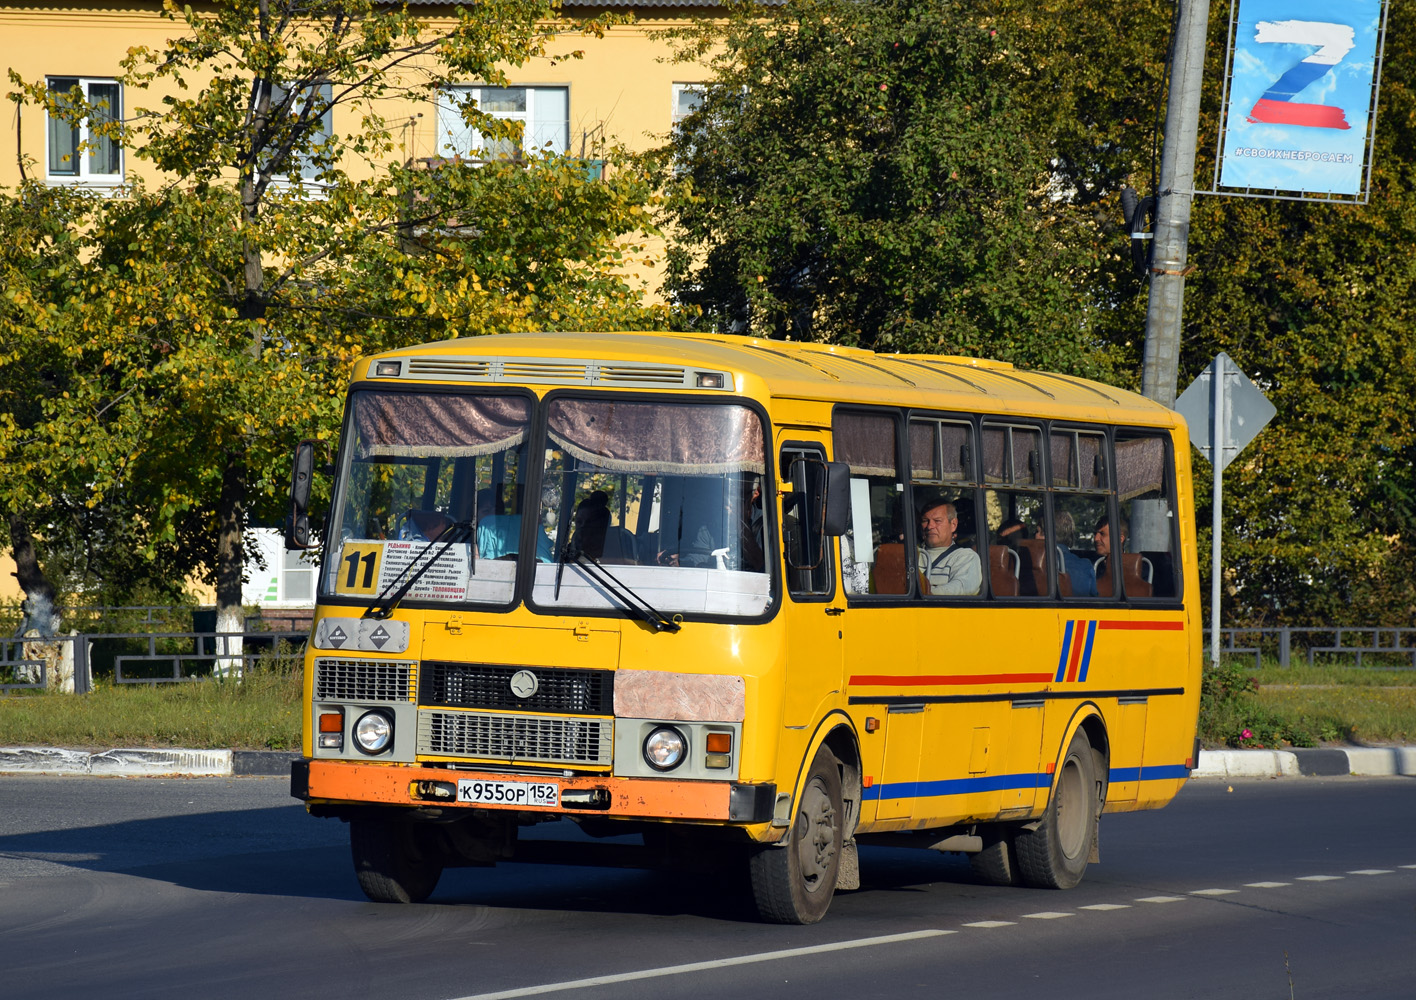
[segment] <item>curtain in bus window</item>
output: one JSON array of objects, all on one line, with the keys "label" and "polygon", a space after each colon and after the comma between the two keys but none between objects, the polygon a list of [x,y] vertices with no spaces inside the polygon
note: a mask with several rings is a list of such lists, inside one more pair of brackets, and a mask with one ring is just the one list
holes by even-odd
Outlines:
[{"label": "curtain in bus window", "polygon": [[884,415],[852,413],[838,413],[833,422],[836,459],[850,464],[852,476],[896,476],[894,418]]},{"label": "curtain in bus window", "polygon": [[1074,431],[1058,431],[1051,434],[1051,473],[1053,486],[1089,489],[1105,489],[1104,469],[1099,469],[1097,460],[1103,439],[1099,436],[1091,434],[1080,434]]},{"label": "curtain in bus window", "polygon": [[493,454],[517,446],[526,436],[530,415],[530,402],[523,397],[359,392],[353,398],[353,425],[357,433],[354,458],[360,460],[375,457],[461,457]]},{"label": "curtain in bus window", "polygon": [[578,459],[610,471],[663,475],[704,475],[748,471],[761,474],[765,471],[763,434],[758,416],[746,407],[718,404],[652,403],[599,400],[555,400],[548,409],[548,435],[559,446]]},{"label": "curtain in bus window", "polygon": [[1142,437],[1116,443],[1116,474],[1119,499],[1123,502],[1146,493],[1162,491],[1165,480],[1165,449],[1163,440],[1158,437]]},{"label": "curtain in bus window", "polygon": [[1034,428],[1007,426],[985,426],[983,430],[983,452],[985,481],[1029,485],[1040,484],[1041,468],[1041,451],[1040,432]]}]

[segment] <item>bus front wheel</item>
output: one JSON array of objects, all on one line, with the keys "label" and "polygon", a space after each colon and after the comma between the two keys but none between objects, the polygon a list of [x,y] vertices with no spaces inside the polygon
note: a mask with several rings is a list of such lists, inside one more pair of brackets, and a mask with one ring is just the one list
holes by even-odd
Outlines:
[{"label": "bus front wheel", "polygon": [[1100,803],[1100,786],[1096,774],[1096,757],[1084,733],[1079,730],[1073,736],[1060,768],[1044,816],[1035,829],[1019,831],[1014,842],[1018,864],[1024,884],[1036,888],[1067,889],[1079,883],[1090,859]]},{"label": "bus front wheel", "polygon": [[750,877],[755,901],[761,918],[770,922],[788,924],[810,924],[821,920],[829,907],[836,885],[842,850],[844,814],[840,768],[836,757],[823,746],[814,759],[805,781],[791,829],[783,845],[760,849],[750,857]]},{"label": "bus front wheel", "polygon": [[350,819],[351,854],[360,888],[371,901],[386,903],[417,903],[425,901],[436,886],[443,869],[443,862],[427,835],[430,831],[412,823],[387,820]]}]

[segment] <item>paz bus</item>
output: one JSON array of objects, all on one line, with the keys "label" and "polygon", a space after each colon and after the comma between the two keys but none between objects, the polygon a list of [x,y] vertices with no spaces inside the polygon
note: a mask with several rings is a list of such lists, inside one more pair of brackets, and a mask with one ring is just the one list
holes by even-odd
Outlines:
[{"label": "paz bus", "polygon": [[[1174,411],[1107,385],[970,358],[882,353],[720,334],[504,334],[397,350],[360,360],[353,373],[323,531],[316,614],[306,654],[303,755],[292,767],[292,792],[312,815],[347,821],[357,881],[373,901],[424,901],[445,869],[526,857],[522,828],[567,819],[591,837],[639,834],[645,855],[745,868],[762,919],[790,924],[819,921],[836,891],[859,888],[859,844],[904,844],[966,854],[986,882],[1067,889],[1097,860],[1101,813],[1163,807],[1194,768],[1201,668],[1194,525],[1186,427]],[[288,545],[314,548],[308,509],[315,448],[306,441],[296,451]]]}]

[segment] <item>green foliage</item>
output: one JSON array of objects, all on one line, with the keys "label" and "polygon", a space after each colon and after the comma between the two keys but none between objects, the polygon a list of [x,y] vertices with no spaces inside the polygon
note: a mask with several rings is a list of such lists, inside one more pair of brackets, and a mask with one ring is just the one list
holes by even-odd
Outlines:
[{"label": "green foliage", "polygon": [[[214,584],[225,613],[238,614],[243,530],[250,522],[280,523],[291,447],[300,438],[334,441],[349,367],[361,354],[431,340],[532,328],[577,329],[663,325],[664,310],[647,308],[620,272],[641,249],[626,237],[652,232],[648,173],[611,152],[607,179],[592,178],[581,161],[538,157],[528,167],[398,163],[393,131],[380,113],[394,97],[425,98],[452,78],[504,81],[503,70],[545,50],[553,10],[549,0],[501,0],[458,8],[452,26],[435,30],[403,8],[357,3],[221,0],[198,13],[169,2],[165,11],[183,33],[159,50],[131,49],[125,65],[133,116],[104,128],[165,173],[155,188],[136,183],[115,199],[30,184],[0,199],[0,460],[11,474],[0,485],[0,509],[30,519],[51,563],[69,550],[85,552],[87,572],[71,582],[86,590],[109,570],[138,590],[197,572]],[[19,96],[62,118],[93,117],[98,109],[11,76]],[[463,116],[486,136],[506,135],[511,127],[469,106]],[[145,108],[142,88],[157,80],[178,90]]]},{"label": "green foliage", "polygon": [[862,5],[839,0],[801,0],[781,8],[738,8],[728,20],[677,34],[687,57],[711,51],[716,81],[660,154],[672,186],[667,206],[675,238],[666,291],[702,311],[695,326],[770,336],[833,341],[889,350],[988,355],[1031,365],[1098,373],[1095,339],[1086,329],[1087,277],[1096,269],[1095,252],[1075,231],[1079,220],[1049,187],[1047,145],[1013,95],[1008,82],[1025,71],[992,26],[966,4],[938,0],[923,5],[896,0]]},{"label": "green foliage", "polygon": [[1246,748],[1278,748],[1285,745],[1314,746],[1318,738],[1302,718],[1275,712],[1261,705],[1256,695],[1260,687],[1251,674],[1238,663],[1222,659],[1218,665],[1207,664],[1202,677],[1201,707],[1198,731],[1201,740],[1207,744]]}]

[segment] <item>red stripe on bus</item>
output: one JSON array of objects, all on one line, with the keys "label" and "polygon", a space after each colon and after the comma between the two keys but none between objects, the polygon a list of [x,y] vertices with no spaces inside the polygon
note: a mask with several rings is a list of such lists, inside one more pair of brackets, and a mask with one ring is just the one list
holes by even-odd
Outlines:
[{"label": "red stripe on bus", "polygon": [[1097,624],[1099,629],[1120,630],[1157,630],[1178,631],[1184,629],[1184,621],[1101,621]]},{"label": "red stripe on bus", "polygon": [[1086,628],[1084,622],[1076,622],[1077,628],[1073,631],[1072,650],[1066,678],[1067,682],[1075,682],[1077,675],[1078,667],[1080,663]]},{"label": "red stripe on bus", "polygon": [[1000,683],[1043,683],[1052,679],[1052,673],[1030,673],[1026,674],[955,675],[943,676],[896,676],[872,675],[852,676],[848,682],[852,685],[906,687]]}]

